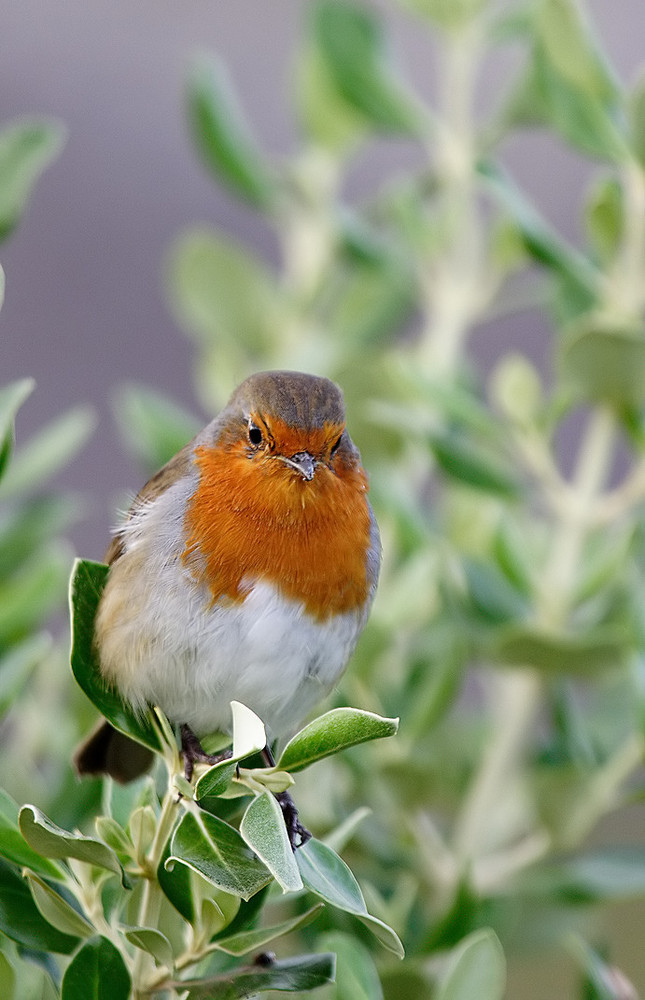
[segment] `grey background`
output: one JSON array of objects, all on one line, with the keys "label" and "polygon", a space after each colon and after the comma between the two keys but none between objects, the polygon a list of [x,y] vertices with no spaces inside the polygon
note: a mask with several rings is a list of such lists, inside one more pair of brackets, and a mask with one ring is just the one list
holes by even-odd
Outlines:
[{"label": "grey background", "polygon": [[[190,347],[168,313],[163,296],[162,262],[170,242],[185,225],[204,220],[228,230],[270,258],[275,247],[262,219],[215,188],[197,163],[186,134],[182,105],[183,82],[189,57],[198,49],[214,49],[226,59],[243,103],[266,149],[276,155],[290,152],[297,142],[290,102],[290,65],[307,7],[301,0],[183,0],[6,0],[0,19],[0,121],[30,113],[58,116],[70,132],[63,155],[40,181],[24,221],[1,253],[7,281],[6,301],[0,317],[0,383],[25,374],[37,378],[37,390],[19,415],[18,436],[24,440],[45,421],[78,402],[91,402],[101,420],[91,443],[64,475],[65,486],[89,494],[89,518],[74,531],[80,553],[96,558],[102,555],[117,496],[126,488],[136,488],[142,478],[123,451],[111,416],[110,401],[115,386],[129,378],[149,383],[194,408]],[[513,139],[506,149],[507,163],[547,216],[575,238],[581,194],[591,166],[543,135]],[[601,35],[623,79],[632,79],[645,51],[645,9],[641,0],[597,0],[592,6]],[[386,5],[397,59],[421,94],[432,97],[434,61],[416,21]],[[381,141],[352,166],[347,183],[347,197],[359,197],[418,153],[405,143]],[[486,327],[474,340],[481,363],[499,350],[500,338],[542,355],[546,332],[542,320],[527,316]],[[490,61],[482,86],[482,105],[513,68],[513,56]]]},{"label": "grey background", "polygon": [[[216,189],[197,164],[186,135],[182,111],[182,85],[189,56],[198,48],[216,49],[226,59],[243,102],[266,149],[277,155],[290,152],[296,141],[289,99],[289,67],[307,3],[297,0],[4,0],[0,14],[0,121],[28,113],[54,115],[65,121],[70,136],[62,156],[40,181],[21,227],[1,251],[7,279],[6,301],[0,316],[0,384],[27,374],[37,378],[37,390],[20,413],[17,431],[21,440],[73,404],[90,402],[96,409],[100,420],[91,443],[59,480],[67,488],[85,493],[89,502],[88,518],[73,532],[78,551],[86,557],[101,558],[121,491],[140,485],[141,475],[122,450],[109,405],[115,386],[128,378],[148,383],[193,407],[190,348],[164,305],[161,262],[171,240],[185,226],[203,219],[223,228],[270,258],[275,246],[261,219]],[[578,231],[581,195],[595,167],[542,135],[515,138],[505,150],[506,162],[546,215],[574,239]],[[645,6],[642,0],[596,0],[591,6],[605,44],[622,78],[631,80],[645,56]],[[543,320],[525,315],[485,327],[474,337],[474,350],[484,366],[504,342],[545,357],[548,332]],[[386,7],[399,60],[421,94],[432,96],[434,60],[415,21],[393,13],[393,4]],[[357,197],[417,154],[405,144],[380,142],[353,166],[347,185],[347,197]],[[642,953],[642,906],[628,903],[612,911],[617,960]],[[565,994],[567,980],[546,983],[543,977],[562,974],[565,960],[544,970],[539,955],[518,971],[525,1000]],[[482,105],[513,68],[513,57],[490,61],[482,87]]]}]

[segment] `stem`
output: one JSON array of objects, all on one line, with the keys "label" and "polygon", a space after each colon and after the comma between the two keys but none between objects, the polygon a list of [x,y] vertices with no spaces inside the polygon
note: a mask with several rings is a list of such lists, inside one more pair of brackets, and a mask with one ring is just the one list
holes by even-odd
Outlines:
[{"label": "stem", "polygon": [[[470,789],[456,827],[455,850],[464,863],[482,857],[495,845],[493,840],[495,833],[491,817],[495,818],[513,790],[524,752],[541,699],[542,683],[537,672],[527,667],[497,675],[498,689],[495,693],[497,724]],[[592,413],[582,444],[566,505],[554,526],[551,547],[537,595],[536,621],[539,626],[551,630],[563,628],[567,623],[575,597],[578,567],[597,501],[606,479],[611,458],[615,421],[609,410],[599,408]],[[543,850],[549,849],[545,838]]]},{"label": "stem", "polygon": [[464,340],[481,311],[489,282],[485,281],[480,212],[477,199],[475,171],[476,135],[473,105],[481,50],[481,27],[475,20],[458,33],[447,35],[443,51],[439,124],[433,139],[437,141],[436,168],[442,184],[439,212],[447,231],[445,244],[437,257],[421,262],[419,281],[428,319],[419,344],[420,359],[424,367],[439,379],[453,374],[462,351]]},{"label": "stem", "polygon": [[645,293],[642,277],[645,266],[645,174],[641,165],[633,160],[624,165],[622,173],[624,198],[625,202],[623,212],[623,236],[619,253],[606,282],[604,307],[608,312],[638,319],[645,303]]},{"label": "stem", "polygon": [[312,297],[316,292],[334,249],[335,235],[332,206],[337,192],[339,168],[337,160],[320,148],[314,147],[301,157],[294,170],[294,195],[284,212],[282,221],[283,285],[293,298],[297,310],[306,313]]},{"label": "stem", "polygon": [[[154,838],[146,858],[145,881],[139,909],[138,925],[142,927],[157,927],[163,896],[157,877],[157,871],[168,839],[172,831],[178,806],[178,795],[172,784],[171,776],[169,776],[168,788],[165,793]],[[149,993],[149,979],[154,970],[154,961],[152,956],[142,950],[138,949],[133,970],[133,1000],[140,1000]]]},{"label": "stem", "polygon": [[591,414],[585,437],[581,445],[577,467],[568,496],[569,501],[555,527],[550,557],[546,566],[538,598],[538,623],[546,628],[554,629],[562,627],[566,623],[574,595],[578,567],[586,536],[593,519],[599,496],[605,483],[611,458],[615,423],[610,410],[599,407]]}]

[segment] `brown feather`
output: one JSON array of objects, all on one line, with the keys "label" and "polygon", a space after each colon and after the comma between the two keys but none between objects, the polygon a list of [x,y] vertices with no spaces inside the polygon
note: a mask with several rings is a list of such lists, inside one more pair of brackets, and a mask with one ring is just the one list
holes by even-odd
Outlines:
[{"label": "brown feather", "polygon": [[[194,439],[189,442],[146,482],[134,499],[129,510],[129,516],[140,506],[152,502],[189,471],[195,442]],[[113,538],[107,549],[104,560],[108,565],[112,565],[123,553],[123,537],[119,530]]]},{"label": "brown feather", "polygon": [[153,752],[115,729],[106,721],[102,720],[74,753],[73,762],[79,776],[108,774],[120,783],[126,783],[144,774],[150,767],[154,758]]}]

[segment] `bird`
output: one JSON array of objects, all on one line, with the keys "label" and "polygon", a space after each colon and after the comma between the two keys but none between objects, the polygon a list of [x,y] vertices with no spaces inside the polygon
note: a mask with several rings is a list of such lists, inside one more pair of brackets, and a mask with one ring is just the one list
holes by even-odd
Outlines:
[{"label": "bird", "polygon": [[[288,737],[340,680],[366,622],[378,583],[381,555],[379,530],[368,496],[368,480],[347,427],[342,390],[328,378],[294,371],[263,371],[249,376],[236,388],[223,410],[144,485],[114,535],[105,558],[109,569],[95,618],[94,645],[102,677],[136,712],[157,705],[180,730],[186,777],[191,779],[195,762],[217,760],[203,751],[200,740],[216,731],[231,731],[231,700],[241,702],[263,719],[269,736],[264,760],[272,762],[270,741]],[[124,783],[148,769],[153,754],[103,721],[74,754],[78,774],[107,774]],[[281,802],[286,816],[290,808],[287,793]],[[297,813],[288,820],[293,830],[298,826]]]}]

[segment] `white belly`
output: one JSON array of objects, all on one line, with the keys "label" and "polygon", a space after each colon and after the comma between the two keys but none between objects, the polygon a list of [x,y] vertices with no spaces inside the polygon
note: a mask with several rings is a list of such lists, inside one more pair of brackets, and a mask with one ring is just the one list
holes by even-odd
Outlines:
[{"label": "white belly", "polygon": [[[366,610],[349,612],[321,622],[311,618],[299,602],[285,599],[267,581],[256,582],[243,602],[210,603],[210,595],[197,587],[177,555],[179,525],[167,517],[166,503],[176,503],[172,488],[128,524],[125,553],[113,565],[95,626],[103,672],[135,707],[157,703],[174,723],[186,723],[200,736],[231,727],[230,701],[239,700],[261,717],[273,736],[289,734],[329,691],[344,670],[364,623]],[[164,525],[165,545],[156,532],[154,548],[148,544],[149,533],[138,530],[148,517]]]}]

